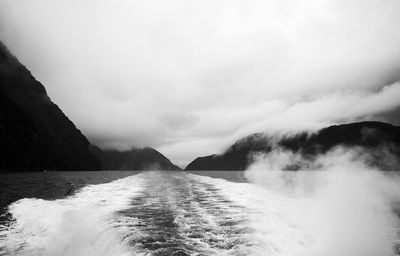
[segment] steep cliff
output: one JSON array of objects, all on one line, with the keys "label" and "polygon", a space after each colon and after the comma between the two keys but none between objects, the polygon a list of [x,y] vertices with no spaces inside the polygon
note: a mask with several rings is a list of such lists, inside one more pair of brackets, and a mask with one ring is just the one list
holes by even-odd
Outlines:
[{"label": "steep cliff", "polygon": [[0,171],[32,171],[55,170],[100,170],[99,160],[89,152],[89,142],[85,137],[54,103],[49,98],[43,85],[35,79],[29,71],[8,51],[0,41],[0,158]]}]

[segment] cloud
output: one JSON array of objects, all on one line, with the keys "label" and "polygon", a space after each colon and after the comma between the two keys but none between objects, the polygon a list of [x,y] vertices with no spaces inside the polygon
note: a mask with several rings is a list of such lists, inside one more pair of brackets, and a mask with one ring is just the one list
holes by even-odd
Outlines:
[{"label": "cloud", "polygon": [[397,102],[400,61],[399,0],[390,0],[266,1],[213,0],[195,1],[174,0],[170,1],[152,0],[146,2],[122,0],[113,1],[103,0],[47,0],[27,1],[0,0],[0,38],[46,87],[51,97],[91,140],[103,147],[126,148],[145,145],[154,146],[182,165],[199,155],[218,151],[246,132],[304,129],[311,129],[344,120],[349,121],[370,118],[384,120],[389,112],[399,108],[400,102]]}]

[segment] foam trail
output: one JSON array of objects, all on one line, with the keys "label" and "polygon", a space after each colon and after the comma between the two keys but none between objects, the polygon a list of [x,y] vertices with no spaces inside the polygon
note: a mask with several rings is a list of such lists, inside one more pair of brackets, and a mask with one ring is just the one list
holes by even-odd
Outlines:
[{"label": "foam trail", "polygon": [[[148,255],[238,255],[247,244],[246,238],[247,234],[245,227],[246,209],[236,205],[220,195],[218,190],[214,188],[213,184],[205,183],[195,175],[191,175],[181,172],[156,172],[147,174],[149,182],[142,194],[132,200],[132,208],[119,212],[119,218],[124,220],[127,230],[127,237],[133,250]],[[132,219],[136,220],[130,223]],[[134,228],[135,232],[130,229]]]},{"label": "foam trail", "polygon": [[394,211],[400,202],[400,183],[397,175],[368,170],[366,166],[352,161],[345,163],[354,156],[343,152],[332,153],[327,159],[320,158],[315,165],[328,171],[306,171],[292,172],[270,171],[266,169],[278,166],[285,159],[293,160],[292,156],[263,156],[245,173],[253,183],[236,183],[222,179],[177,172],[148,172],[104,184],[85,187],[79,193],[66,199],[50,201],[35,199],[23,199],[11,205],[9,210],[15,220],[9,228],[5,227],[0,231],[0,255],[69,255],[209,255],[332,256],[383,256],[396,255],[395,248],[399,241],[399,220]]},{"label": "foam trail", "polygon": [[128,246],[122,242],[122,234],[115,225],[112,214],[116,211],[129,207],[130,198],[134,197],[143,189],[144,183],[142,173],[108,183],[97,185],[90,185],[83,188],[74,195],[63,199],[51,201],[36,199],[22,199],[10,205],[9,212],[14,220],[9,227],[0,227],[0,255],[44,255],[82,256],[119,255],[130,255]]}]

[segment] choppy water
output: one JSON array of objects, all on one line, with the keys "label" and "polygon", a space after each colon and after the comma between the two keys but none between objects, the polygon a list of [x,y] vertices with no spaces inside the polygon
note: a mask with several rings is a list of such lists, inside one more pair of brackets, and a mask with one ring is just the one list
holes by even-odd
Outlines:
[{"label": "choppy water", "polygon": [[[324,215],[318,214],[307,217],[312,212],[321,212],[313,200],[280,195],[263,187],[244,182],[243,174],[236,172],[211,173],[215,177],[207,177],[205,173],[163,172],[159,171],[139,173],[107,173],[61,173],[46,182],[60,188],[53,188],[53,194],[44,199],[32,198],[24,198],[12,203],[3,214],[0,224],[0,255],[68,255],[72,256],[107,255],[327,255],[332,237],[330,225],[320,225],[327,222]],[[64,197],[65,189],[62,185],[68,180],[73,180],[79,187],[72,196]],[[358,251],[354,255],[390,255],[388,244],[387,254],[378,254],[382,251]],[[36,192],[36,196],[47,194]]]}]

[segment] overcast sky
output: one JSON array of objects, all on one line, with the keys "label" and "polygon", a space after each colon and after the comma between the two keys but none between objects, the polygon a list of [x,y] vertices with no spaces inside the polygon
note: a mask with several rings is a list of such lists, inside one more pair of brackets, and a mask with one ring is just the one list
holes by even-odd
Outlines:
[{"label": "overcast sky", "polygon": [[104,148],[126,149],[135,146],[152,146],[183,167],[195,157],[221,151],[236,139],[254,132],[296,131],[306,129],[315,129],[332,124],[364,120],[385,120],[396,124],[400,122],[400,0],[394,0],[145,0],[0,0],[0,38],[46,88],[50,96],[91,141]]}]

